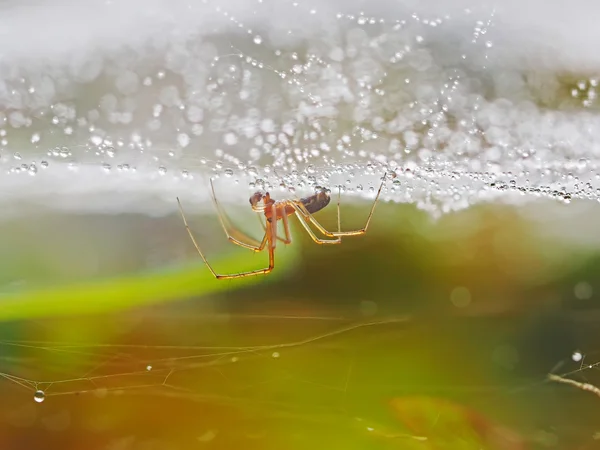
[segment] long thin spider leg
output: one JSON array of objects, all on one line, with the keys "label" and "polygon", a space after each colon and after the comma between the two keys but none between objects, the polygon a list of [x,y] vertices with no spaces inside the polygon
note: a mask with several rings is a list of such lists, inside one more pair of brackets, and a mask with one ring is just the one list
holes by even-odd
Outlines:
[{"label": "long thin spider leg", "polygon": [[341,194],[341,186],[342,185],[338,186],[338,192],[337,211],[337,218],[338,228],[337,232],[340,233],[341,233],[341,214],[340,210]]},{"label": "long thin spider leg", "polygon": [[[291,242],[291,236],[289,233],[289,228],[287,231],[286,238],[282,238],[278,236],[276,238],[277,240],[286,244],[292,243]],[[257,215],[258,220],[262,227],[265,232],[267,228],[260,215]]]},{"label": "long thin spider leg", "polygon": [[288,245],[292,243],[292,240],[289,226],[289,222],[287,214],[284,213],[282,216],[282,220],[285,237],[286,238],[280,238],[278,237],[276,238],[285,244]]},{"label": "long thin spider leg", "polygon": [[385,179],[386,175],[384,175],[383,180],[379,188],[375,199],[373,203],[365,224],[364,227],[358,230],[348,231],[331,232],[327,230],[316,220],[312,214],[308,212],[302,204],[298,202],[290,202],[291,205],[304,216],[306,220],[310,221],[321,233],[328,237],[354,236],[366,233],[380,196],[383,187],[385,183]]},{"label": "long thin spider leg", "polygon": [[297,211],[295,213],[297,217],[299,222],[305,229],[314,242],[321,245],[328,244],[341,244],[341,237],[336,237],[338,238],[328,240],[319,238],[315,235],[314,231],[310,228],[305,219],[303,215]]},{"label": "long thin spider leg", "polygon": [[[229,241],[239,246],[258,252],[262,251],[266,243],[265,238],[260,244],[259,242],[233,227],[227,215],[217,200],[212,179],[210,181],[213,201],[218,214],[219,221]],[[252,243],[242,242],[245,241],[249,241]]]},{"label": "long thin spider leg", "polygon": [[188,224],[179,198],[177,198],[180,212],[186,229],[191,239],[194,246],[204,262],[216,279],[232,279],[271,273],[274,267],[274,247],[270,239],[269,232],[266,233],[261,244],[264,249],[265,243],[268,243],[269,259],[269,265],[267,268],[233,274],[217,274],[212,267],[204,255],[195,239],[195,238]]},{"label": "long thin spider leg", "polygon": [[275,204],[271,204],[271,216],[269,224],[271,228],[271,233],[272,241],[271,245],[273,249],[276,248],[277,236],[277,208]]}]

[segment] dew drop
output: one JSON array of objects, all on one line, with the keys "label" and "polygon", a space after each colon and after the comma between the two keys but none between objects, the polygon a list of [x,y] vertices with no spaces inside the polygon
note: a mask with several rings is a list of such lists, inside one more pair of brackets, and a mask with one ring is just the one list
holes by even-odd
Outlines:
[{"label": "dew drop", "polygon": [[572,355],[572,359],[574,362],[578,362],[582,360],[583,356],[581,352],[579,351],[574,351]]},{"label": "dew drop", "polygon": [[262,43],[262,37],[259,35],[255,35],[253,39],[253,42],[258,45]]},{"label": "dew drop", "polygon": [[224,143],[230,146],[237,144],[238,140],[238,138],[236,134],[234,133],[228,133],[224,135]]},{"label": "dew drop", "polygon": [[229,177],[233,176],[233,170],[231,169],[227,169],[224,171],[225,175],[225,176]]},{"label": "dew drop", "polygon": [[39,164],[44,168],[44,169],[48,167],[48,162],[44,160]]},{"label": "dew drop", "polygon": [[188,134],[184,133],[180,133],[177,137],[177,141],[180,147],[183,148],[184,148],[188,146],[190,142],[190,138]]},{"label": "dew drop", "polygon": [[43,390],[39,390],[38,388],[34,394],[34,398],[35,402],[40,403],[42,403],[45,399],[45,394]]},{"label": "dew drop", "polygon": [[151,371],[152,369],[152,365],[147,365],[146,368],[147,371]]},{"label": "dew drop", "polygon": [[160,166],[158,169],[159,174],[161,175],[165,175],[167,173],[167,169],[163,166]]},{"label": "dew drop", "polygon": [[280,357],[280,356],[279,352],[273,352],[272,355],[272,357],[276,359]]}]

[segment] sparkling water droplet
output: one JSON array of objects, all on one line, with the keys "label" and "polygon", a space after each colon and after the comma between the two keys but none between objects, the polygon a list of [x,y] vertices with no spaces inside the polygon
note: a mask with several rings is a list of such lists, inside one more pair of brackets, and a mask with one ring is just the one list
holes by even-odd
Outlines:
[{"label": "sparkling water droplet", "polygon": [[177,141],[178,143],[181,148],[184,148],[188,146],[190,142],[190,138],[188,134],[184,133],[180,133],[177,137]]},{"label": "sparkling water droplet", "polygon": [[103,163],[102,166],[103,170],[106,172],[110,172],[111,168],[111,165],[107,163]]},{"label": "sparkling water droplet", "polygon": [[232,146],[238,143],[238,138],[236,134],[232,132],[225,134],[223,139],[225,144]]},{"label": "sparkling water droplet", "polygon": [[109,147],[104,151],[106,152],[107,156],[111,157],[111,158],[115,156],[116,152],[114,148],[115,147]]},{"label": "sparkling water droplet", "polygon": [[227,177],[229,177],[233,176],[233,172],[234,173],[232,169],[226,169],[224,172]]},{"label": "sparkling water droplet", "polygon": [[262,43],[262,37],[259,35],[255,35],[253,39],[253,42],[258,45]]},{"label": "sparkling water droplet", "polygon": [[573,361],[578,362],[582,360],[583,356],[581,352],[579,351],[575,351],[572,355],[572,359]]},{"label": "sparkling water droplet", "polygon": [[159,174],[161,175],[165,175],[167,173],[167,169],[163,166],[160,166],[158,169]]},{"label": "sparkling water droplet", "polygon": [[48,167],[48,165],[49,165],[47,161],[43,160],[40,164],[44,169]]},{"label": "sparkling water droplet", "polygon": [[34,394],[34,398],[35,402],[40,403],[42,403],[45,399],[45,394],[43,390],[39,390],[38,388]]},{"label": "sparkling water droplet", "polygon": [[152,365],[147,365],[146,368],[147,371],[151,371],[152,369]]},{"label": "sparkling water droplet", "polygon": [[272,355],[273,358],[278,358],[280,357],[280,353],[278,352],[273,352]]}]

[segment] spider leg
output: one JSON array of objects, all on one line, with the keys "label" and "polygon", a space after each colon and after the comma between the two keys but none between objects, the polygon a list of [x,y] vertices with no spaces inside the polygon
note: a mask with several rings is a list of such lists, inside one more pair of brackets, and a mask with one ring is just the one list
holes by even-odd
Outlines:
[{"label": "spider leg", "polygon": [[340,233],[341,233],[341,214],[340,210],[341,194],[341,186],[338,186],[338,192],[337,211],[337,218],[338,228],[337,232]]},{"label": "spider leg", "polygon": [[314,232],[310,227],[306,221],[303,215],[297,211],[295,213],[297,217],[299,222],[304,228],[309,235],[313,240],[316,243],[321,245],[326,244],[341,244],[341,236],[334,239],[322,239],[318,238]]},{"label": "spider leg", "polygon": [[[287,227],[286,228],[287,218],[286,216],[285,221],[282,217],[282,221],[284,221],[284,229],[285,235],[286,237],[284,238],[277,236],[276,239],[281,242],[285,244],[290,244],[291,242],[291,236],[289,228],[289,226]],[[257,215],[260,224],[265,232],[267,228],[260,215]]]},{"label": "spider leg", "polygon": [[267,245],[269,256],[269,264],[267,268],[259,269],[252,271],[230,274],[217,274],[206,258],[198,245],[185,217],[179,198],[177,198],[178,203],[185,227],[191,239],[194,246],[204,262],[216,279],[233,279],[270,273],[274,268],[274,251],[275,247],[271,238],[271,230],[267,231],[260,245],[263,248]]},{"label": "spider leg", "polygon": [[[379,199],[383,186],[385,183],[385,174],[383,180],[379,188],[375,199],[373,203],[365,224],[363,228],[356,230],[331,232],[327,230],[316,220],[312,214],[308,212],[302,203],[294,201],[290,203],[305,219],[311,223],[323,234],[328,237],[355,236],[365,234],[367,230]],[[341,228],[340,224],[341,220],[338,211],[338,228]],[[339,207],[339,198],[338,200],[338,209]]]},{"label": "spider leg", "polygon": [[[266,243],[266,239],[264,237],[261,243],[251,238],[231,225],[231,222],[223,209],[217,200],[212,179],[210,181],[213,201],[218,214],[219,221],[229,241],[239,246],[258,252],[262,251]],[[243,242],[245,241],[248,241],[252,243]]]}]

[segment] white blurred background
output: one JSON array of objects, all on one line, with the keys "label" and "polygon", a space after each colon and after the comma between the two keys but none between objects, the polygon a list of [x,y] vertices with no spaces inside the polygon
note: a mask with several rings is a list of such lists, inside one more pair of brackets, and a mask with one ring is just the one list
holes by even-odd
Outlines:
[{"label": "white blurred background", "polygon": [[525,209],[549,233],[594,243],[600,189],[597,88],[600,59],[595,48],[599,32],[595,22],[600,6],[592,1],[505,1],[501,2],[459,1],[212,1],[112,1],[2,1],[0,17],[0,219],[16,219],[39,209],[99,214],[130,213],[158,216],[175,212],[177,195],[198,211],[210,211],[208,177],[221,176],[219,196],[222,202],[245,206],[249,192],[258,188],[278,189],[278,197],[311,192],[314,186],[343,187],[345,199],[370,197],[384,171],[395,171],[385,190],[383,200],[410,203],[436,217],[482,202],[543,205]]}]

